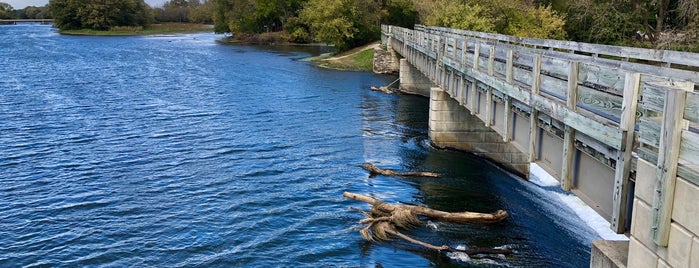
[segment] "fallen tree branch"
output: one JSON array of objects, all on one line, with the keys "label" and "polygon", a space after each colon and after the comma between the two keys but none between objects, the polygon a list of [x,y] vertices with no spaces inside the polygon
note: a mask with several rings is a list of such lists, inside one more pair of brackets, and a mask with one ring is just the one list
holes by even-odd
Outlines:
[{"label": "fallen tree branch", "polygon": [[389,204],[377,199],[367,196],[348,192],[344,192],[342,196],[371,204],[376,209],[384,212],[390,214],[400,209],[406,209],[415,214],[432,218],[438,220],[461,223],[482,223],[487,224],[500,222],[501,221],[508,217],[507,211],[499,210],[493,213],[460,212],[446,212],[419,206],[409,205],[395,205]]},{"label": "fallen tree branch", "polygon": [[438,173],[428,172],[397,172],[392,170],[386,169],[382,169],[377,167],[371,163],[366,163],[361,167],[368,171],[372,174],[378,174],[386,176],[410,177],[426,177],[437,178],[442,176]]},{"label": "fallen tree branch", "polygon": [[382,86],[382,87],[371,86],[371,90],[376,91],[380,91],[386,94],[393,94],[394,92],[387,87]]},{"label": "fallen tree branch", "polygon": [[[422,224],[417,215],[428,217],[439,220],[443,220],[455,222],[466,222],[489,223],[499,222],[507,217],[507,212],[500,210],[492,214],[484,213],[463,212],[453,213],[430,209],[425,207],[410,205],[392,205],[371,197],[344,191],[343,196],[356,200],[365,202],[372,205],[371,211],[368,213],[355,208],[351,208],[361,213],[366,217],[359,223],[367,225],[359,231],[362,237],[368,241],[387,241],[393,238],[399,238],[413,244],[418,245],[431,250],[450,252],[456,252],[465,253],[469,255],[476,254],[511,254],[512,250],[505,248],[501,249],[495,248],[475,248],[463,249],[453,248],[446,245],[436,246],[413,238],[400,232],[400,228],[404,230]],[[476,255],[476,257],[485,257]]]},{"label": "fallen tree branch", "polygon": [[411,243],[430,249],[439,251],[454,252],[462,252],[470,255],[479,254],[511,254],[513,250],[505,248],[501,249],[491,248],[479,248],[459,249],[447,246],[448,245],[437,246],[415,239],[400,232],[392,229],[386,229],[385,232],[391,235],[405,240]]}]

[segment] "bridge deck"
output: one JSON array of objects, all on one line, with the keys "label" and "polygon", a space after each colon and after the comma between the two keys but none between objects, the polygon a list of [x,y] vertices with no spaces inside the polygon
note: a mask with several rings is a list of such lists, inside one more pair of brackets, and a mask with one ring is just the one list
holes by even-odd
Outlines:
[{"label": "bridge deck", "polygon": [[[382,31],[384,41],[436,84],[444,89],[473,113],[481,113],[486,125],[493,120],[492,106],[498,103],[506,103],[506,111],[520,111],[530,115],[532,128],[545,127],[556,129],[563,137],[563,162],[560,179],[563,189],[570,190],[572,186],[573,153],[576,148],[593,152],[614,170],[614,211],[612,219],[613,229],[622,233],[628,196],[628,186],[632,169],[632,154],[652,163],[658,163],[658,178],[661,182],[658,193],[656,224],[662,231],[659,240],[665,239],[668,226],[675,177],[678,175],[699,186],[699,93],[694,90],[699,80],[699,54],[693,53],[600,45],[554,40],[534,39],[417,25],[414,30],[384,25]],[[476,94],[486,94],[486,110],[479,109],[480,98]],[[513,112],[506,112],[502,121],[512,122]],[[511,127],[506,122],[503,137],[511,135]],[[529,153],[534,149],[534,140],[530,140]]]}]

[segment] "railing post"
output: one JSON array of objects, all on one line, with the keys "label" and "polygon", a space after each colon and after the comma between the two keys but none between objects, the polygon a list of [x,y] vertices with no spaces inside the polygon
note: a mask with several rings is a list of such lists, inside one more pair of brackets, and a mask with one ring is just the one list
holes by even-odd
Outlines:
[{"label": "railing post", "polygon": [[[529,162],[533,162],[536,161],[537,157],[536,153],[538,140],[538,110],[531,106],[530,115],[530,136],[528,149],[529,157]],[[533,67],[532,71],[531,76],[532,83],[530,92],[532,99],[539,94],[540,87],[541,81],[541,55],[535,55],[533,61]]]},{"label": "railing post", "polygon": [[575,129],[567,125],[566,124],[564,131],[563,154],[563,160],[561,174],[561,188],[566,191],[570,191],[572,187],[573,170],[575,150]]},{"label": "railing post", "polygon": [[469,92],[469,101],[470,111],[471,115],[475,115],[477,112],[477,100],[478,84],[478,80],[474,79]]},{"label": "railing post", "polygon": [[653,203],[653,220],[651,224],[651,235],[655,243],[661,246],[667,246],[669,237],[671,218],[672,213],[680,147],[681,131],[688,129],[688,121],[683,119],[686,102],[687,91],[693,90],[694,86],[684,88],[666,87],[665,101],[664,105],[658,156],[656,182]]},{"label": "railing post", "polygon": [[568,79],[567,102],[567,107],[573,111],[575,111],[577,106],[578,78],[578,69],[579,63],[575,61],[570,62]]},{"label": "railing post", "polygon": [[464,67],[465,69],[467,62],[467,48],[468,48],[466,39],[464,39],[462,43],[461,60],[462,67]]},{"label": "railing post", "polygon": [[454,38],[453,47],[453,59],[456,59],[457,57],[458,43],[458,39]]},{"label": "railing post", "polygon": [[[563,163],[561,173],[561,187],[563,190],[568,191],[572,188],[574,159],[575,153],[575,136],[576,132],[574,128],[566,125],[564,131],[563,156]],[[578,75],[578,62],[570,62],[568,79],[567,102],[567,108],[572,111],[576,111],[577,101]]]},{"label": "railing post", "polygon": [[493,113],[493,98],[492,87],[488,86],[487,88],[486,97],[486,105],[485,107],[486,111],[485,118],[486,116],[485,125],[486,127],[490,127],[492,125]]},{"label": "railing post", "polygon": [[[435,79],[438,83],[442,83],[441,64],[441,58],[443,54],[442,49],[443,45],[442,44],[442,40],[441,36],[437,36],[438,38],[436,49],[436,53],[435,66]],[[442,85],[437,85],[440,86]]]},{"label": "railing post", "polygon": [[541,71],[541,64],[542,60],[541,55],[535,55],[533,61],[532,74],[531,79],[532,77],[531,94],[534,95],[538,95],[541,83],[541,79],[540,75]]},{"label": "railing post", "polygon": [[465,87],[465,79],[464,75],[462,75],[458,77],[460,77],[459,86],[459,94],[457,94],[458,98],[457,101],[458,99],[459,104],[463,106],[464,105],[465,97],[465,92],[466,94]]},{"label": "railing post", "polygon": [[495,53],[495,47],[494,45],[490,47],[489,58],[488,71],[488,75],[493,77],[494,73]]},{"label": "railing post", "polygon": [[624,133],[621,145],[622,146],[618,152],[616,162],[614,182],[613,203],[613,209],[610,228],[617,233],[624,233],[627,215],[626,210],[628,203],[628,196],[629,192],[628,179],[631,167],[635,125],[638,102],[638,97],[640,89],[640,74],[636,73],[626,73],[623,96],[622,110],[620,128]]},{"label": "railing post", "polygon": [[474,54],[474,60],[473,69],[478,70],[479,66],[480,54],[480,43],[476,43],[475,45]]},{"label": "railing post", "polygon": [[506,65],[507,63],[506,72],[506,82],[512,84],[513,82],[513,73],[514,61],[513,63],[514,57],[514,52],[512,49],[508,50],[507,59]]},{"label": "railing post", "polygon": [[528,161],[533,162],[537,160],[537,153],[538,133],[539,135],[538,126],[538,110],[531,106],[530,117],[529,133],[528,156]]},{"label": "railing post", "polygon": [[504,116],[503,120],[504,124],[504,129],[505,135],[503,135],[503,141],[505,142],[509,142],[510,140],[511,135],[512,131],[512,122],[511,97],[507,96],[505,96],[504,101],[505,108],[504,109]]}]

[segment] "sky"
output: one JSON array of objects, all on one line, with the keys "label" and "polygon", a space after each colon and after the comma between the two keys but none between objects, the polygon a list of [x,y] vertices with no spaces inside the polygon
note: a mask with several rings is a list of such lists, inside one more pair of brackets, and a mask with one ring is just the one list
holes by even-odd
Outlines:
[{"label": "sky", "polygon": [[[0,2],[4,2],[9,4],[15,9],[22,9],[28,6],[42,6],[46,5],[49,1],[50,0],[0,0]],[[166,0],[145,0],[146,3],[153,7],[154,6],[161,6]]]}]

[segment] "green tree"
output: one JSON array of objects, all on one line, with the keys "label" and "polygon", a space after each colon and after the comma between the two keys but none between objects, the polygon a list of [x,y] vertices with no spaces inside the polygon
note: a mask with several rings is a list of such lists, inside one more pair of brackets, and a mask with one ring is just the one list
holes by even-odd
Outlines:
[{"label": "green tree", "polygon": [[554,8],[568,13],[566,29],[572,39],[577,41],[624,45],[650,45],[659,48],[672,48],[678,46],[688,48],[699,49],[699,1],[695,0],[580,0],[567,2],[563,5],[555,5]]},{"label": "green tree", "polygon": [[414,5],[412,0],[389,0],[385,2],[384,1],[383,5],[381,17],[382,24],[394,25],[403,27],[408,28],[413,28],[419,19],[419,15]]},{"label": "green tree", "polygon": [[189,14],[189,8],[190,4],[194,6],[194,2],[199,3],[198,0],[193,0],[189,1],[185,0],[171,0],[164,3],[163,8],[155,8],[155,17],[156,21],[163,22],[188,22]]},{"label": "green tree", "polygon": [[202,3],[197,0],[192,0],[194,1],[190,1],[189,10],[189,18],[188,16],[189,22],[210,24],[213,23],[213,16],[215,8],[214,2],[212,0],[206,1],[206,0]]},{"label": "green tree", "polygon": [[300,13],[299,17],[309,28],[316,41],[334,44],[340,51],[378,39],[378,35],[380,31],[380,12],[377,3],[371,0],[310,0]]},{"label": "green tree", "polygon": [[257,5],[257,1],[253,0],[213,0],[216,5],[216,10],[214,14],[215,30],[217,32],[228,32],[236,34],[250,32],[259,32],[255,18],[255,12]]},{"label": "green tree", "polygon": [[14,18],[13,8],[10,4],[2,2],[0,2],[0,19],[10,19]]},{"label": "green tree", "polygon": [[221,32],[244,33],[258,33],[268,31],[276,31],[284,29],[288,19],[297,16],[299,11],[307,0],[211,0],[215,3],[214,16],[215,32]]},{"label": "green tree", "polygon": [[147,26],[152,20],[152,13],[149,6],[142,0],[49,0],[49,8],[54,19],[54,24],[61,29],[76,29],[87,28],[101,30],[106,30],[116,26]]},{"label": "green tree", "polygon": [[23,9],[23,17],[27,18],[28,19],[36,19],[41,11],[39,8],[32,6],[30,6]]},{"label": "green tree", "polygon": [[416,8],[420,15],[421,22],[426,24],[474,31],[491,32],[527,37],[564,39],[566,35],[564,30],[565,18],[561,13],[545,5],[536,5],[528,0],[445,0],[425,1],[413,0]]},{"label": "green tree", "polygon": [[495,23],[494,19],[489,13],[489,8],[477,4],[473,4],[462,1],[454,0],[438,0],[434,1],[415,1],[415,4],[420,14],[420,18],[422,23],[429,25],[439,26],[460,29],[476,31],[491,32],[495,31]]},{"label": "green tree", "polygon": [[563,39],[567,36],[564,29],[565,21],[565,16],[554,10],[549,6],[538,6],[524,0],[507,0],[503,1],[495,0],[489,0],[488,4],[491,10],[491,16],[495,17],[495,30],[499,33],[524,37],[558,39]]}]

